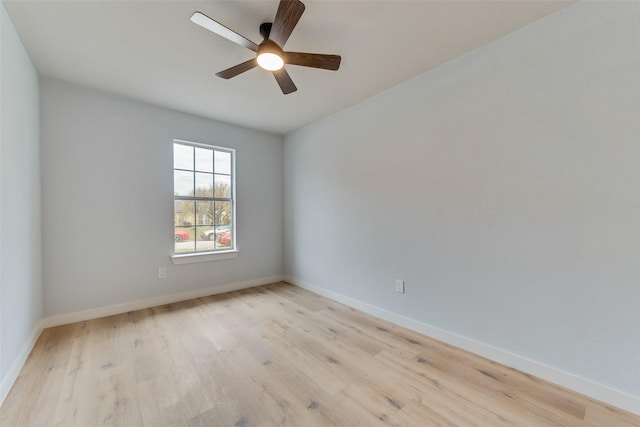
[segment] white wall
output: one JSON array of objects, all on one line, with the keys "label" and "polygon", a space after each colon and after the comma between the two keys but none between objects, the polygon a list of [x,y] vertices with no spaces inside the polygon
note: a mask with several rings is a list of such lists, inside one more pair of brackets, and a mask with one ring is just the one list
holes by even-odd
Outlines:
[{"label": "white wall", "polygon": [[30,344],[38,330],[39,321],[42,315],[41,211],[40,206],[39,113],[38,76],[2,4],[0,4],[1,45],[0,131],[0,404],[4,398],[30,348]]},{"label": "white wall", "polygon": [[[42,172],[43,176],[43,236],[45,315],[50,316],[198,289],[280,275],[282,271],[283,147],[282,137],[176,112],[56,81],[41,79]],[[237,236],[240,252],[237,259],[175,266],[169,261],[173,248],[173,201],[172,142],[174,138],[235,148],[237,173]],[[157,269],[162,266],[167,267],[167,278],[159,281]]]},{"label": "white wall", "polygon": [[[640,2],[581,2],[504,38],[285,137],[285,270],[292,278],[498,348],[640,398]],[[394,278],[406,279],[407,294],[394,293]]]}]

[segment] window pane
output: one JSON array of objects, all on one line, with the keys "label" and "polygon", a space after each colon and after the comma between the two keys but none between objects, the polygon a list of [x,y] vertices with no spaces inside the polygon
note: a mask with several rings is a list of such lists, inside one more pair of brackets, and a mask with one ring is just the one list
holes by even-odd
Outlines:
[{"label": "window pane", "polygon": [[179,196],[193,196],[193,182],[194,176],[193,172],[182,171],[174,170],[174,195]]},{"label": "window pane", "polygon": [[185,211],[188,211],[188,204],[186,210],[184,207],[185,204],[192,203],[194,202],[186,201],[174,201],[174,226],[181,226],[185,225],[184,222],[185,216],[184,218]]},{"label": "window pane", "polygon": [[215,202],[215,207],[214,222],[216,226],[227,226],[221,229],[230,229],[230,225],[232,224],[233,217],[232,206],[232,202]]},{"label": "window pane", "polygon": [[194,231],[194,227],[174,227],[175,243],[175,253],[183,253],[194,252],[195,248]]},{"label": "window pane", "polygon": [[186,169],[193,170],[193,159],[194,147],[174,143],[174,168],[182,169]]},{"label": "window pane", "polygon": [[196,225],[213,225],[214,209],[214,202],[208,201],[196,201]]},{"label": "window pane", "polygon": [[204,173],[196,172],[195,178],[196,180],[196,197],[213,197],[213,174]]},{"label": "window pane", "polygon": [[213,173],[213,150],[201,148],[199,147],[195,147],[195,155],[196,169],[197,171],[208,172]]},{"label": "window pane", "polygon": [[195,248],[194,243],[194,230],[193,226],[195,202],[193,201],[174,201],[174,229],[175,253],[184,253],[193,252]]},{"label": "window pane", "polygon": [[215,197],[226,198],[231,198],[231,177],[226,175],[221,175],[215,174]]},{"label": "window pane", "polygon": [[231,174],[231,153],[227,152],[219,151],[215,150],[215,172],[223,174]]},{"label": "window pane", "polygon": [[191,227],[194,223],[194,214],[195,202],[191,200],[181,200],[177,201],[174,201],[174,226]]},{"label": "window pane", "polygon": [[210,225],[197,225],[195,234],[196,240],[196,252],[210,251],[215,250],[215,236],[214,227]]}]

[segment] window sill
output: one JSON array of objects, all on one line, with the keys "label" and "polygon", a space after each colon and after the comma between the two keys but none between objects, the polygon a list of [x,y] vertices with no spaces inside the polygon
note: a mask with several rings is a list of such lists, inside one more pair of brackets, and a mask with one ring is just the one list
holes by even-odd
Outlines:
[{"label": "window sill", "polygon": [[193,263],[205,262],[222,260],[235,259],[238,255],[239,251],[237,250],[232,250],[216,252],[191,253],[187,254],[173,255],[171,258],[174,265],[188,264]]}]

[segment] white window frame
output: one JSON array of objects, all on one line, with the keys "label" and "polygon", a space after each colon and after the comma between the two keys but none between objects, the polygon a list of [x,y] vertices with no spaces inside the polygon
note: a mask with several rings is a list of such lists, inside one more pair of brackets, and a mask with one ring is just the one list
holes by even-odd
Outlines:
[{"label": "white window frame", "polygon": [[[236,258],[239,252],[237,244],[236,225],[236,150],[232,148],[185,140],[178,139],[173,139],[171,146],[173,154],[173,148],[176,143],[190,146],[222,151],[231,153],[231,192],[232,214],[232,244],[230,249],[210,251],[183,253],[175,254],[175,241],[173,241],[173,247],[171,259],[174,265],[232,259]],[[174,223],[175,213],[175,201],[184,199],[176,199],[175,194],[173,190],[172,223]],[[172,161],[172,175],[174,170]]]}]

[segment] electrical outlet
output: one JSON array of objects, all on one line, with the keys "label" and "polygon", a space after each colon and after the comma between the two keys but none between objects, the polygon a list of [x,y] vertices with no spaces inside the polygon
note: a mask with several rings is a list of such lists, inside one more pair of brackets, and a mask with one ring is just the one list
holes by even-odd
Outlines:
[{"label": "electrical outlet", "polygon": [[158,270],[158,279],[165,279],[167,276],[167,272],[165,267],[160,267]]},{"label": "electrical outlet", "polygon": [[401,293],[405,293],[405,287],[404,280],[398,279],[396,279],[395,286],[396,292]]}]

